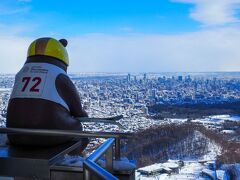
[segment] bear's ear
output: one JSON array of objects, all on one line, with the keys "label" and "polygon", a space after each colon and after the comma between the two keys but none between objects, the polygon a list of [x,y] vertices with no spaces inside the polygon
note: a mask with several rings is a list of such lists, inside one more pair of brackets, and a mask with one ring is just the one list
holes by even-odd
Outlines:
[{"label": "bear's ear", "polygon": [[68,42],[66,39],[60,39],[59,41],[65,48],[67,46]]}]

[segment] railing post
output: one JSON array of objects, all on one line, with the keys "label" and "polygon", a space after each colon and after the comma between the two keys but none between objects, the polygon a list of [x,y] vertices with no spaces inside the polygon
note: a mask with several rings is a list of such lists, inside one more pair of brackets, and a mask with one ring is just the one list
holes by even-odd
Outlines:
[{"label": "railing post", "polygon": [[112,173],[113,171],[113,146],[109,147],[109,148],[106,152],[106,169],[110,172]]},{"label": "railing post", "polygon": [[83,179],[86,180],[91,180],[91,175],[90,170],[87,169],[86,164],[85,166],[83,161]]},{"label": "railing post", "polygon": [[120,138],[118,137],[119,138],[115,138],[115,159],[118,160],[121,158],[120,149]]}]

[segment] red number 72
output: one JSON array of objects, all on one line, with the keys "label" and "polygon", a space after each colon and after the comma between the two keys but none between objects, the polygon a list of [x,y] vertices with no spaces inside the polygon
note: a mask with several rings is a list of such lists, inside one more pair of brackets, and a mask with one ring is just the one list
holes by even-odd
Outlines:
[{"label": "red number 72", "polygon": [[[35,77],[32,79],[32,83],[33,82],[37,81],[36,82],[30,89],[30,92],[39,92],[39,89],[37,87],[41,82],[41,78],[39,77]],[[31,79],[31,77],[23,77],[22,80],[23,83],[25,83],[21,91],[24,92],[29,84],[29,83]]]}]

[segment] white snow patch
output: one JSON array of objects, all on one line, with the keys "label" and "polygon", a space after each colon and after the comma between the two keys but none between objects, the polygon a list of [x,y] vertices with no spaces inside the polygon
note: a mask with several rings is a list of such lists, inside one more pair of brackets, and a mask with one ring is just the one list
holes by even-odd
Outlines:
[{"label": "white snow patch", "polygon": [[236,132],[233,130],[222,130],[221,133],[230,134],[234,134]]},{"label": "white snow patch", "polygon": [[222,170],[218,170],[216,171],[217,177],[218,179],[221,180],[228,180],[228,177],[226,171]]},{"label": "white snow patch", "polygon": [[212,141],[208,141],[208,153],[207,153],[201,158],[200,159],[209,161],[211,160],[215,160],[217,156],[221,154],[221,150],[222,148]]}]

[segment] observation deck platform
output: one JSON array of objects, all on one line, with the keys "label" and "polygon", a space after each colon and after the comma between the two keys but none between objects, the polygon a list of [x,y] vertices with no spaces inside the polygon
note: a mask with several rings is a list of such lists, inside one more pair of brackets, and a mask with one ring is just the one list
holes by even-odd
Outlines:
[{"label": "observation deck platform", "polygon": [[[12,177],[16,180],[67,180],[84,179],[88,180],[103,179],[119,179],[126,180],[135,179],[135,165],[127,160],[123,160],[120,156],[120,138],[126,138],[124,134],[105,133],[68,131],[36,130],[23,129],[5,128],[0,128],[0,180],[1,176]],[[108,139],[88,157],[84,158],[76,158],[66,163],[66,157],[65,155],[81,146],[81,141],[73,141],[59,146],[43,148],[35,147],[25,147],[13,146],[7,143],[6,134],[1,134],[2,133],[14,133],[40,135],[64,135],[78,137],[103,137]],[[113,151],[113,145],[115,145],[114,152]]]}]

